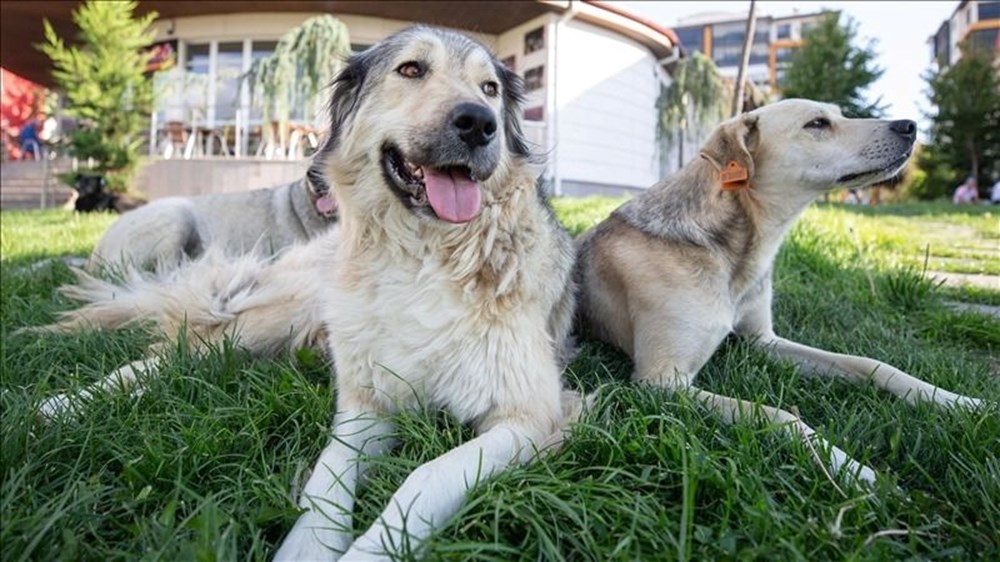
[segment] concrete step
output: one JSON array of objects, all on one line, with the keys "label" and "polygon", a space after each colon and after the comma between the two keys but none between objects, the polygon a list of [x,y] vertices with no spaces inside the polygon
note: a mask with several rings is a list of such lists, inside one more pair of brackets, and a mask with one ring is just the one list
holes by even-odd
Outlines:
[{"label": "concrete step", "polygon": [[69,200],[68,198],[61,198],[48,201],[45,207],[42,207],[39,199],[35,198],[28,198],[24,199],[13,199],[11,200],[5,199],[0,202],[0,211],[16,211],[21,210],[50,209],[64,208]]},{"label": "concrete step", "polygon": [[70,170],[72,165],[68,160],[58,159],[48,162],[47,171],[44,162],[28,161],[13,161],[3,162],[0,166],[0,209],[34,209],[41,208],[42,187],[46,182],[46,171],[48,172],[47,187],[47,207],[59,207],[66,203],[74,192],[71,188],[61,183],[57,176]]}]

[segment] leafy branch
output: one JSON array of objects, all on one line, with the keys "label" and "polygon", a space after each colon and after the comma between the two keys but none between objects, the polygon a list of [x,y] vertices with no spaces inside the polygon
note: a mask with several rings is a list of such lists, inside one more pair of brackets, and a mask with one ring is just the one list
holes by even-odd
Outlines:
[{"label": "leafy branch", "polygon": [[253,96],[259,89],[262,94],[265,121],[276,120],[285,124],[289,119],[290,110],[293,104],[304,104],[308,107],[313,107],[318,93],[330,84],[351,51],[349,35],[346,24],[331,15],[322,15],[307,20],[287,33],[279,40],[274,52],[270,55],[254,62],[245,76]]}]

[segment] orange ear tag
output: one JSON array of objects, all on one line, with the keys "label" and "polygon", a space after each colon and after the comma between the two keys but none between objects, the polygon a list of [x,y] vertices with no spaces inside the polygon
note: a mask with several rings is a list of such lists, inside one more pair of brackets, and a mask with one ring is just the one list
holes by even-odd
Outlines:
[{"label": "orange ear tag", "polygon": [[726,166],[726,168],[720,171],[720,179],[723,190],[730,191],[734,191],[745,188],[749,189],[750,185],[748,181],[748,169],[731,159]]}]

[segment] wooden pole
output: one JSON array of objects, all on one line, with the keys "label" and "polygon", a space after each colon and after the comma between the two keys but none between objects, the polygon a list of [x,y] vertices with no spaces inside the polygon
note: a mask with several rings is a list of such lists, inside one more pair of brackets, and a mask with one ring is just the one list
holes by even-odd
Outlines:
[{"label": "wooden pole", "polygon": [[745,38],[742,52],[741,61],[736,82],[731,116],[735,117],[742,112],[747,68],[749,63],[750,53],[754,38],[755,30],[756,9],[755,0],[751,0],[750,7],[745,30]]}]

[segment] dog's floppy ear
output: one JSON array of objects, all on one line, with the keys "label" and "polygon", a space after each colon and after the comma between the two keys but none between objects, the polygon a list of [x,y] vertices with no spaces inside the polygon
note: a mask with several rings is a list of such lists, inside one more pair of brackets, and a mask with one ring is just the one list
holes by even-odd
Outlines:
[{"label": "dog's floppy ear", "polygon": [[306,173],[307,187],[314,196],[319,197],[326,195],[330,190],[330,186],[323,171],[324,165],[320,159],[314,158]]},{"label": "dog's floppy ear", "polygon": [[332,92],[329,108],[330,128],[325,141],[319,151],[320,155],[324,155],[333,149],[340,137],[342,130],[356,111],[366,79],[371,67],[371,48],[348,58],[346,67],[335,78],[331,88]]},{"label": "dog's floppy ear", "polygon": [[758,116],[746,114],[720,125],[702,148],[700,156],[710,162],[720,172],[720,181],[724,189],[738,189],[750,186],[754,175],[753,153],[756,149],[759,141],[759,131],[757,125]]},{"label": "dog's floppy ear", "polygon": [[520,77],[501,62],[495,60],[494,65],[501,84],[504,106],[504,131],[509,151],[514,155],[525,158],[533,158],[521,125],[522,104],[524,100],[523,83]]}]

